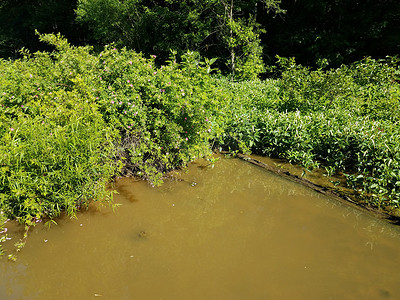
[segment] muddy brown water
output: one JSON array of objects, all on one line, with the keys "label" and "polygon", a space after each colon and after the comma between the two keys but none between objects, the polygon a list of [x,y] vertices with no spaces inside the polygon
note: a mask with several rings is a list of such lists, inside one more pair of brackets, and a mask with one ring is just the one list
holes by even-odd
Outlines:
[{"label": "muddy brown water", "polygon": [[163,186],[155,188],[143,181],[137,182],[130,178],[119,179],[115,185],[120,194],[115,196],[115,202],[123,204],[114,212],[108,208],[98,209],[94,206],[78,215],[78,219],[63,219],[49,229],[40,224],[31,231],[26,246],[19,254],[16,262],[0,259],[0,299],[306,299],[400,299],[400,233],[399,228],[299,185],[283,179],[249,163],[235,159],[222,159],[213,165],[203,159],[191,164],[186,172],[175,173]]}]

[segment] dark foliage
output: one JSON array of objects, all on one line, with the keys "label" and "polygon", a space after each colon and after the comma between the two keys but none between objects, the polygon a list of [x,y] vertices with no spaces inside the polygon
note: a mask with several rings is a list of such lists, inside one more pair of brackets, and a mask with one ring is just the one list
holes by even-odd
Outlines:
[{"label": "dark foliage", "polygon": [[347,64],[369,56],[376,58],[382,58],[388,55],[397,55],[400,51],[400,2],[392,0],[366,0],[362,1],[350,0],[287,0],[282,2],[281,7],[286,10],[287,14],[272,18],[267,14],[259,15],[259,21],[268,30],[263,40],[270,60],[277,54],[284,57],[295,57],[298,63],[311,66],[326,65],[328,62],[330,67],[336,67],[342,64]]},{"label": "dark foliage", "polygon": [[76,24],[74,10],[76,6],[76,1],[64,0],[1,0],[0,9],[0,57],[10,57],[14,58],[19,56],[19,51],[22,47],[30,49],[33,52],[39,50],[46,50],[46,45],[40,43],[35,35],[35,30],[44,33],[60,32],[67,36],[73,44],[84,44],[87,40],[88,32],[83,26]]}]

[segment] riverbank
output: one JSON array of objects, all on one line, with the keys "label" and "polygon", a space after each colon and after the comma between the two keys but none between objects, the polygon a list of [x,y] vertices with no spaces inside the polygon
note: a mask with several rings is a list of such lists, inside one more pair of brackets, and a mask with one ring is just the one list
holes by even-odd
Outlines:
[{"label": "riverbank", "polygon": [[262,82],[252,82],[234,83],[226,81],[220,83],[235,95],[225,110],[233,113],[224,124],[224,131],[217,139],[221,150],[254,154],[269,157],[286,159],[291,163],[301,165],[305,173],[321,168],[328,177],[340,174],[345,177],[345,185],[357,194],[358,201],[376,209],[397,216],[399,211],[400,187],[400,90],[397,61],[386,60],[378,61],[367,59],[352,65],[330,70],[311,70],[295,64],[293,60],[283,59],[281,63],[284,69],[279,80],[266,80]]},{"label": "riverbank", "polygon": [[113,205],[113,192],[105,187],[116,176],[129,174],[149,180],[154,185],[162,184],[163,173],[183,166],[197,158],[213,154],[212,149],[240,154],[251,153],[268,157],[286,159],[291,163],[300,165],[305,173],[322,168],[329,177],[339,174],[345,176],[346,186],[357,193],[368,206],[396,215],[399,210],[400,196],[400,86],[397,80],[399,70],[395,59],[389,58],[384,61],[367,60],[333,70],[311,70],[298,65],[292,60],[280,58],[278,63],[282,71],[278,78],[261,81],[234,82],[217,74],[210,74],[213,68],[192,51],[180,57],[173,56],[165,65],[156,66],[154,55],[148,58],[129,50],[107,46],[97,54],[89,47],[73,47],[61,36],[41,34],[40,39],[56,49],[52,52],[40,52],[32,54],[25,50],[23,59],[12,61],[0,60],[0,69],[3,75],[0,79],[0,119],[2,123],[0,130],[0,221],[3,241],[6,237],[4,226],[8,219],[15,219],[29,228],[44,218],[52,220],[63,213],[73,218],[79,209],[86,207],[90,201],[100,201]]}]

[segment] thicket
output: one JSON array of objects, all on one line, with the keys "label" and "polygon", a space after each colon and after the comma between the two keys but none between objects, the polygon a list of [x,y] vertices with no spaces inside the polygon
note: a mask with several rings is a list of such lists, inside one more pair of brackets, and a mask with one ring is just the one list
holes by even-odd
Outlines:
[{"label": "thicket", "polygon": [[209,153],[210,149],[208,142],[217,126],[213,113],[223,101],[223,94],[216,88],[209,74],[212,61],[201,63],[195,53],[187,53],[178,60],[173,53],[168,64],[158,67],[154,63],[155,55],[145,59],[141,54],[108,45],[98,54],[92,53],[91,47],[73,47],[61,36],[43,35],[39,38],[57,49],[53,52],[39,52],[32,54],[23,49],[24,58],[16,60],[0,60],[1,75],[0,80],[0,200],[1,228],[10,218],[15,219],[29,227],[44,219],[52,220],[63,212],[74,218],[77,210],[92,200],[112,202],[112,191],[105,188],[114,175],[128,173],[146,178],[155,184],[161,183],[162,172],[184,165],[189,161]]},{"label": "thicket", "polygon": [[394,212],[400,207],[400,92],[399,78],[400,72],[395,57],[378,61],[368,58],[350,65],[326,71],[318,70],[314,71],[295,63],[294,59],[279,58],[278,65],[281,72],[281,78],[277,80],[233,83],[222,79],[222,84],[235,95],[227,110],[233,114],[225,119],[226,123],[222,135],[217,138],[221,148],[255,153],[274,157],[285,158],[294,163],[299,163],[309,170],[320,167],[325,169],[328,176],[341,171],[347,178],[347,185],[356,191],[362,200],[370,205]]}]

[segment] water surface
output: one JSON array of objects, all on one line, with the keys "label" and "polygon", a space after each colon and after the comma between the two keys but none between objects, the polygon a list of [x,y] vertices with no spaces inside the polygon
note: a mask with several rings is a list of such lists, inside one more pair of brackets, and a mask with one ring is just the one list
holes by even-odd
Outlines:
[{"label": "water surface", "polygon": [[115,201],[122,204],[115,213],[109,207],[98,210],[95,206],[79,214],[77,220],[63,219],[50,229],[40,225],[32,230],[27,243],[14,264],[4,259],[0,261],[0,299],[256,299],[400,299],[400,234],[399,229],[363,212],[346,206],[306,188],[283,179],[260,168],[236,159],[223,159],[212,165],[202,160],[192,163],[186,172],[176,173],[158,189],[142,181],[138,182],[131,178],[118,179],[116,187],[120,194],[115,196]]}]

